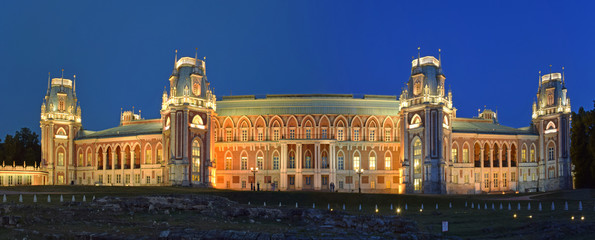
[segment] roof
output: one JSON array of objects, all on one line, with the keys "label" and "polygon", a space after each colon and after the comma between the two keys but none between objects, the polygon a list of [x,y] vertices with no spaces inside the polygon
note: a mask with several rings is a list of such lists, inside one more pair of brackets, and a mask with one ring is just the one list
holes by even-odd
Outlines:
[{"label": "roof", "polygon": [[146,122],[148,123],[131,124],[127,125],[123,125],[116,127],[94,132],[86,130],[82,132],[81,136],[78,136],[77,140],[78,139],[106,138],[111,137],[115,137],[134,136],[139,135],[162,134],[162,127],[160,122]]},{"label": "roof", "polygon": [[397,115],[400,109],[400,104],[395,96],[366,95],[357,97],[351,94],[284,94],[282,95],[267,95],[263,98],[252,95],[224,97],[217,102],[217,115],[222,116],[263,115],[302,114],[335,114],[384,115]]},{"label": "roof", "polygon": [[465,118],[455,118],[452,124],[452,131],[456,133],[472,133],[493,134],[516,135],[537,135],[537,133],[533,132],[530,127],[516,128],[506,126],[495,123],[490,120],[484,120]]}]

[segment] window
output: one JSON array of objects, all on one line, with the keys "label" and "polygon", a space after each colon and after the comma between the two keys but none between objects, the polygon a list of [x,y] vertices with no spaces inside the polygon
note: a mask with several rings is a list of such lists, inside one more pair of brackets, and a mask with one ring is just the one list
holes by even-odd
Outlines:
[{"label": "window", "polygon": [[503,187],[507,187],[507,173],[503,173],[502,176],[502,185]]},{"label": "window", "polygon": [[126,174],[125,177],[125,184],[130,184],[131,182],[131,175],[130,174]]},{"label": "window", "polygon": [[241,184],[241,188],[244,189],[246,188],[246,181],[242,181]]},{"label": "window", "polygon": [[469,152],[468,146],[467,148],[466,145],[463,149],[463,163],[470,163]]},{"label": "window", "polygon": [[389,130],[385,130],[385,141],[387,142],[391,141],[391,131]]},{"label": "window", "polygon": [[526,154],[526,150],[523,146],[523,149],[521,151],[521,162],[526,162],[527,159]]},{"label": "window", "polygon": [[112,176],[113,175],[109,174],[107,176],[107,183],[110,184],[112,183]]},{"label": "window", "polygon": [[385,157],[385,170],[391,170],[391,157]]},{"label": "window", "polygon": [[273,157],[273,170],[278,170],[279,168],[279,157],[280,156],[276,155],[274,156]]},{"label": "window", "polygon": [[121,176],[122,175],[118,174],[116,176],[116,183],[119,184],[121,183]]},{"label": "window", "polygon": [[279,129],[274,129],[273,132],[273,139],[274,141],[278,141],[279,139]]},{"label": "window", "polygon": [[421,189],[421,180],[420,178],[416,178],[415,180],[414,178],[414,190],[416,191],[420,191]]},{"label": "window", "polygon": [[555,169],[553,168],[549,168],[548,171],[548,178],[551,179],[555,178]]},{"label": "window", "polygon": [[99,178],[99,183],[102,184],[103,184],[103,175],[100,174],[98,180]]},{"label": "window", "polygon": [[374,156],[370,156],[369,159],[369,169],[372,170],[376,170],[376,157]]},{"label": "window", "polygon": [[451,161],[457,163],[458,161],[458,149],[455,147],[454,146],[451,150]]},{"label": "window", "polygon": [[150,149],[146,149],[145,154],[145,164],[151,164],[152,162],[152,150]]},{"label": "window", "polygon": [[17,177],[17,185],[22,185],[23,181],[22,180],[22,176],[20,175],[18,176]]},{"label": "window", "polygon": [[354,132],[353,141],[359,141],[359,129],[355,129]]},{"label": "window", "polygon": [[192,172],[200,172],[201,158],[200,160],[201,154],[200,143],[196,140],[194,140],[192,144]]},{"label": "window", "polygon": [[527,181],[527,173],[523,173],[525,174],[522,174],[523,179],[521,180],[525,182]]},{"label": "window", "polygon": [[489,173],[486,173],[484,177],[484,186],[485,188],[489,188],[490,186],[489,181],[490,183],[489,178]]},{"label": "window", "polygon": [[83,166],[83,153],[81,153],[83,152],[79,153],[78,160],[78,165],[76,166]]},{"label": "window", "polygon": [[311,139],[311,129],[306,129],[305,133],[306,131],[306,139]]},{"label": "window", "polygon": [[292,169],[295,168],[295,156],[292,154],[290,154],[289,159],[289,163],[288,165],[290,165],[287,167]]},{"label": "window", "polygon": [[305,177],[305,183],[306,185],[310,185],[311,183],[311,177]]},{"label": "window", "polygon": [[344,189],[344,181],[339,181],[339,189]]},{"label": "window", "polygon": [[226,132],[226,141],[228,142],[232,141],[232,133],[231,129],[227,129]]},{"label": "window", "polygon": [[454,172],[451,176],[451,181],[456,184],[458,183],[458,177]]},{"label": "window", "polygon": [[340,155],[338,157],[338,170],[344,170],[344,156]]},{"label": "window", "polygon": [[150,176],[146,176],[146,184],[150,184],[151,183],[151,179]]},{"label": "window", "polygon": [[549,161],[553,161],[554,159],[554,149],[555,148],[552,147],[548,148],[548,159]]},{"label": "window", "polygon": [[295,139],[295,129],[290,129],[290,139]]},{"label": "window", "polygon": [[535,149],[532,147],[530,151],[530,161],[532,162],[536,162],[535,157]]},{"label": "window", "polygon": [[161,181],[161,176],[157,176],[157,184],[160,184],[162,180]]},{"label": "window", "polygon": [[531,174],[532,181],[536,181],[537,179],[537,173],[536,175],[537,171],[534,171],[533,174]]},{"label": "window", "polygon": [[92,158],[92,157],[91,153],[87,153],[87,161],[86,165],[89,166],[91,166]]},{"label": "window", "polygon": [[305,159],[305,161],[304,168],[308,168],[306,169],[312,168],[311,162],[311,158],[310,156],[306,156]]},{"label": "window", "polygon": [[375,189],[375,181],[370,181],[370,187],[371,189]]},{"label": "window", "polygon": [[344,137],[343,139],[344,134],[343,133],[343,129],[341,128],[342,129],[338,129],[337,134],[337,140],[339,141],[343,141]]},{"label": "window", "polygon": [[247,170],[247,157],[243,156],[245,157],[241,157],[241,170]]},{"label": "window", "polygon": [[162,150],[163,149],[159,148],[157,150],[157,158],[156,156],[157,163],[161,163],[163,159]]},{"label": "window", "polygon": [[369,141],[375,141],[375,130],[371,129],[373,130],[370,130],[369,135]]},{"label": "window", "polygon": [[322,167],[323,169],[327,169],[329,168],[327,156],[325,155],[322,156],[322,162],[321,160]]},{"label": "window", "polygon": [[13,183],[13,176],[8,176],[8,185],[12,185]]},{"label": "window", "polygon": [[466,174],[464,176],[464,182],[465,184],[469,184],[470,182],[469,176],[470,175]]},{"label": "window", "polygon": [[263,158],[264,157],[260,156],[258,157],[257,158],[257,168],[259,169],[263,169]]},{"label": "window", "polygon": [[64,166],[64,154],[63,152],[59,152],[58,155],[58,160],[57,162],[58,166]]},{"label": "window", "polygon": [[516,180],[516,174],[513,172],[511,172],[511,182],[515,182]]},{"label": "window", "polygon": [[321,138],[323,139],[327,139],[327,129],[323,129],[321,130],[322,134],[320,135],[322,135]]},{"label": "window", "polygon": [[360,164],[360,156],[356,155],[354,155],[353,160],[353,169],[357,171],[359,168],[360,170],[361,165]]},{"label": "window", "polygon": [[475,173],[475,181],[476,183],[480,183],[480,173]]},{"label": "window", "polygon": [[241,132],[242,141],[248,141],[248,130],[246,129],[242,129]]},{"label": "window", "polygon": [[258,135],[257,134],[258,141],[263,141],[263,135],[262,130],[259,130]]},{"label": "window", "polygon": [[0,175],[0,185],[1,187],[4,183],[3,182],[4,177]]},{"label": "window", "polygon": [[135,182],[136,184],[140,184],[141,182],[140,174],[135,174],[134,179],[135,177]]},{"label": "window", "polygon": [[225,162],[225,170],[231,170],[231,168],[232,158],[230,157],[226,157]]},{"label": "window", "polygon": [[[58,175],[58,184],[64,184],[65,182],[64,175]],[[10,179],[11,184],[12,183],[12,179]]]},{"label": "window", "polygon": [[414,173],[421,173],[421,142],[418,138],[414,143],[414,165]]}]

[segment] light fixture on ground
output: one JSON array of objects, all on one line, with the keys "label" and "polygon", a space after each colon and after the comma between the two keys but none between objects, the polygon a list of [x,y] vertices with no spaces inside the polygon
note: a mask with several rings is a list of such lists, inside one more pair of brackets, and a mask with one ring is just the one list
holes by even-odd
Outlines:
[{"label": "light fixture on ground", "polygon": [[256,181],[255,176],[258,171],[259,171],[258,167],[255,168],[251,167],[250,170],[253,173],[252,188],[253,191],[256,191],[256,183],[255,179]]},{"label": "light fixture on ground", "polygon": [[361,193],[361,174],[363,174],[364,170],[360,168],[359,168],[355,170],[356,174],[358,174],[358,193],[362,194]]}]

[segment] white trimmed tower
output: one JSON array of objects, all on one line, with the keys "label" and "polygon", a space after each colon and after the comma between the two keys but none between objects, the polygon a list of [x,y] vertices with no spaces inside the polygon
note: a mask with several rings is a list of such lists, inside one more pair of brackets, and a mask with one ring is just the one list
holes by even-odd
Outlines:
[{"label": "white trimmed tower", "polygon": [[211,187],[213,166],[211,162],[212,154],[210,150],[212,145],[211,120],[215,113],[216,107],[216,96],[212,93],[206,75],[206,68],[205,61],[196,58],[184,57],[178,60],[176,50],[176,57],[174,69],[169,79],[170,87],[169,96],[164,89],[161,113],[161,118],[163,126],[163,144],[168,161],[169,181],[171,185]]}]

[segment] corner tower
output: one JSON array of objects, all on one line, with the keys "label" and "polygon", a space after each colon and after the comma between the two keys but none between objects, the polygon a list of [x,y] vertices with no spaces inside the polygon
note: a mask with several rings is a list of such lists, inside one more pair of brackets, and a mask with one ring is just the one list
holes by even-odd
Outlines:
[{"label": "corner tower", "polygon": [[539,178],[538,185],[539,191],[546,191],[560,189],[568,189],[572,188],[572,183],[570,153],[570,117],[571,111],[570,100],[567,95],[567,90],[565,86],[565,78],[564,73],[551,73],[539,76],[539,85],[537,93],[537,101],[533,103],[532,121],[534,129],[539,135],[539,148],[538,157]]},{"label": "corner tower", "polygon": [[81,128],[81,110],[77,100],[75,86],[75,80],[66,79],[63,77],[50,79],[48,74],[48,89],[41,108],[41,118],[40,122],[41,134],[41,142],[42,152],[41,167],[47,170],[49,178],[44,184],[52,184],[54,185],[67,184],[75,180],[74,171],[74,139]]},{"label": "corner tower", "polygon": [[450,149],[452,123],[451,119],[455,116],[455,110],[452,105],[452,94],[445,95],[445,76],[442,71],[441,61],[432,56],[420,57],[418,53],[418,58],[412,61],[411,74],[406,87],[400,95],[401,110],[400,115],[400,128],[404,130],[403,135],[403,182],[408,193],[446,193],[446,175],[449,163],[449,155],[447,149]]},{"label": "corner tower", "polygon": [[161,118],[163,127],[163,146],[167,146],[164,152],[168,154],[169,181],[172,185],[195,186],[211,187],[211,171],[213,171],[211,161],[211,121],[216,109],[216,97],[212,92],[206,74],[206,62],[197,58],[183,57],[177,60],[177,49],[174,64],[174,68],[169,80],[170,85],[169,94],[164,90],[162,98]]}]

